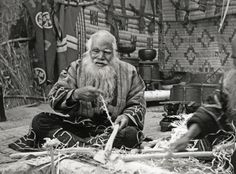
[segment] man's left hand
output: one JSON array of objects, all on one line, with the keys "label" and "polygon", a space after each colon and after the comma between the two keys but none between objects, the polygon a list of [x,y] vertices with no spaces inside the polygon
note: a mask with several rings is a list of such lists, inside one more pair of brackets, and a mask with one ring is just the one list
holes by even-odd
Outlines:
[{"label": "man's left hand", "polygon": [[115,124],[119,124],[119,130],[120,130],[128,126],[129,121],[129,117],[125,115],[120,115],[116,118],[115,123]]}]

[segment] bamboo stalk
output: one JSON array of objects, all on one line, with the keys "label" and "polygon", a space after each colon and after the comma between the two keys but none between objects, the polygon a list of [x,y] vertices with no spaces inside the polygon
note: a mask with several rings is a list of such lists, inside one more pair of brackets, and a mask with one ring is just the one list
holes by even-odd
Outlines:
[{"label": "bamboo stalk", "polygon": [[28,99],[39,100],[47,101],[46,100],[48,99],[44,97],[27,96],[28,95],[6,95],[2,97],[5,99],[16,98]]},{"label": "bamboo stalk", "polygon": [[31,38],[26,37],[28,38],[21,38],[13,39],[6,41],[5,41],[1,43],[0,42],[0,46],[2,46],[6,44],[17,42],[20,42],[25,41],[23,42],[28,41],[32,40],[31,39]]},{"label": "bamboo stalk", "polygon": [[149,153],[162,152],[166,152],[166,149],[162,148],[153,148],[149,149],[132,149],[131,152],[133,154],[142,154]]},{"label": "bamboo stalk", "polygon": [[171,158],[178,158],[195,157],[214,157],[212,151],[205,151],[203,152],[183,152],[169,153],[171,152],[161,153],[145,154],[125,155],[121,155],[121,159],[125,161],[125,162],[139,160],[150,159],[154,159]]}]

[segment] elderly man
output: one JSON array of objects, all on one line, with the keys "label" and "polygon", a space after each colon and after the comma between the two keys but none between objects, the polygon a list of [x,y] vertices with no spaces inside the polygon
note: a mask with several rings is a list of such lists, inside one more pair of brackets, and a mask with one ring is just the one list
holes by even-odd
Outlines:
[{"label": "elderly man", "polygon": [[[73,61],[67,69],[62,71],[58,80],[52,88],[49,94],[49,100],[52,107],[55,111],[65,114],[61,115],[50,113],[40,113],[33,118],[32,127],[28,139],[34,135],[34,142],[27,143],[31,146],[41,146],[44,137],[57,138],[65,147],[70,147],[76,144],[80,146],[100,145],[105,144],[108,139],[111,132],[111,123],[106,115],[110,115],[112,122],[119,124],[119,131],[114,142],[114,146],[118,148],[122,146],[130,148],[134,147],[140,144],[143,136],[142,131],[144,124],[144,118],[146,110],[146,103],[144,97],[145,84],[138,74],[134,66],[122,61],[118,59],[116,40],[114,36],[104,29],[92,34],[86,45],[88,49],[82,60]],[[11,147],[22,151],[26,148],[16,148],[15,142]]]}]

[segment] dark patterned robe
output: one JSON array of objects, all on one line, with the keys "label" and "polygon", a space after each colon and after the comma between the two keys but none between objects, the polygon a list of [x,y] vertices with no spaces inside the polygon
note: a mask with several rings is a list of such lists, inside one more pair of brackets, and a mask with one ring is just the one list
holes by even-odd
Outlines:
[{"label": "dark patterned robe", "polygon": [[217,144],[218,143],[222,140],[229,136],[233,133],[233,127],[231,122],[229,118],[232,118],[236,116],[233,113],[227,106],[228,106],[228,102],[229,100],[227,94],[220,90],[216,90],[212,95],[208,96],[206,104],[203,105],[197,109],[197,110],[189,120],[187,123],[187,127],[189,127],[193,124],[198,124],[201,130],[201,133],[195,138],[203,139],[206,144],[204,145],[203,150],[212,150],[212,146]]},{"label": "dark patterned robe", "polygon": [[[144,118],[146,110],[146,103],[144,98],[144,94],[145,86],[143,81],[138,74],[134,66],[122,61],[118,61],[118,63],[115,69],[117,76],[116,82],[117,85],[114,92],[114,98],[112,102],[107,105],[108,109],[113,121],[120,115],[123,114],[129,117],[130,119],[129,125],[135,126],[140,130],[142,130],[144,125]],[[72,122],[75,122],[90,118],[92,121],[95,115],[99,115],[103,112],[100,107],[96,106],[91,102],[80,101],[77,103],[71,103],[70,98],[74,90],[81,87],[80,81],[85,80],[81,76],[81,61],[77,60],[72,63],[71,64],[67,71],[62,71],[58,80],[51,90],[49,94],[49,100],[51,105],[53,109],[64,114],[67,114],[71,116]]]},{"label": "dark patterned robe", "polygon": [[[18,151],[26,151],[39,150],[44,142],[44,137],[57,138],[62,142],[62,146],[69,147],[76,145],[82,146],[99,145],[103,145],[108,139],[111,132],[110,126],[111,125],[107,118],[106,113],[98,106],[95,103],[91,102],[80,101],[76,103],[71,101],[71,96],[74,90],[81,87],[80,80],[86,80],[81,77],[81,61],[78,60],[71,63],[71,64],[67,70],[63,70],[56,84],[52,88],[49,94],[49,100],[52,107],[55,111],[63,113],[64,114],[48,113],[43,112],[35,116],[32,121],[32,124],[28,134],[22,137],[15,142],[10,144],[9,147]],[[144,118],[146,111],[146,103],[144,97],[145,84],[138,74],[134,66],[123,61],[119,61],[115,69],[117,76],[116,80],[117,84],[114,93],[113,101],[107,105],[108,110],[113,122],[120,115],[124,114],[130,118],[127,127],[118,132],[114,145],[116,147],[120,147],[123,145],[127,147],[133,147],[140,144],[142,142],[143,136],[142,132],[144,125]]]}]

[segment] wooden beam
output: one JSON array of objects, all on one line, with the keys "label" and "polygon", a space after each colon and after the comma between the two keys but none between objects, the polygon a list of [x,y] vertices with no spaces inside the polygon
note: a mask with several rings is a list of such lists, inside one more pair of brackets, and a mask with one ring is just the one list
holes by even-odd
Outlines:
[{"label": "wooden beam", "polygon": [[5,112],[3,100],[3,93],[2,86],[0,83],[0,122],[6,121],[6,117]]},{"label": "wooden beam", "polygon": [[[161,13],[159,13],[159,23],[158,28],[159,26],[158,31],[158,57],[159,65],[160,69],[164,69],[165,65],[165,52],[164,37],[165,33],[164,33],[163,16],[163,14]],[[163,11],[162,8],[162,0],[158,0],[156,5],[158,6],[161,11]]]}]

